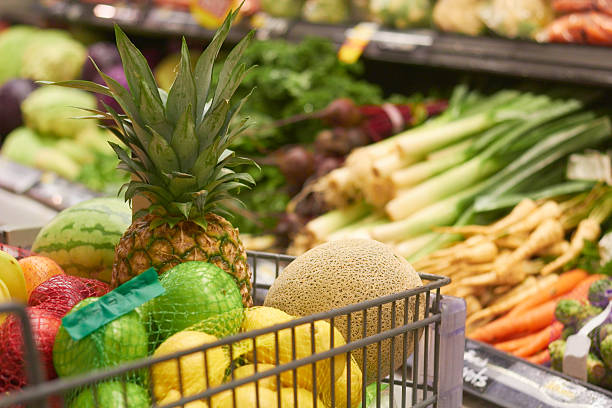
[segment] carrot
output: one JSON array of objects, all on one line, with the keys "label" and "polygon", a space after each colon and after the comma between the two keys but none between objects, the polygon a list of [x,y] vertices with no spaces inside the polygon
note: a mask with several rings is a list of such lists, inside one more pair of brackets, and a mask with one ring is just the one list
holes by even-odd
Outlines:
[{"label": "carrot", "polygon": [[[541,282],[528,287],[521,291],[516,293],[514,296],[507,298],[503,301],[481,310],[477,311],[473,314],[468,316],[465,324],[470,324],[480,319],[487,318],[504,313],[511,309],[521,302],[527,300],[531,296],[535,295],[542,287],[546,282],[541,281]],[[555,275],[551,275],[551,278],[546,278],[546,280],[552,280]],[[521,286],[525,287],[522,284],[518,286]]]},{"label": "carrot", "polygon": [[525,301],[519,304],[509,312],[509,316],[521,314],[524,311],[539,305],[559,295],[565,294],[571,290],[581,281],[587,276],[587,272],[580,269],[575,269],[561,274],[557,280],[548,288],[543,288],[532,295]]},{"label": "carrot", "polygon": [[498,341],[504,339],[512,333],[533,331],[541,329],[553,323],[554,319],[554,313],[558,300],[563,299],[570,299],[583,300],[587,298],[589,288],[592,282],[602,278],[604,275],[591,275],[583,279],[583,280],[577,287],[567,294],[559,296],[541,304],[525,313],[517,315],[505,316],[496,320],[491,323],[476,330],[471,335],[472,339],[488,342]]},{"label": "carrot", "polygon": [[534,364],[537,364],[542,365],[548,363],[550,360],[550,354],[548,348],[547,348],[536,354],[527,358],[527,360]]},{"label": "carrot", "polygon": [[497,349],[508,352],[512,352],[521,348],[528,344],[535,336],[537,336],[538,332],[532,333],[519,337],[501,342],[495,343],[492,345]]},{"label": "carrot", "polygon": [[512,354],[519,357],[527,357],[541,351],[547,347],[549,343],[560,338],[563,327],[563,323],[556,321],[554,323],[532,336],[531,341],[518,349],[513,351]]}]

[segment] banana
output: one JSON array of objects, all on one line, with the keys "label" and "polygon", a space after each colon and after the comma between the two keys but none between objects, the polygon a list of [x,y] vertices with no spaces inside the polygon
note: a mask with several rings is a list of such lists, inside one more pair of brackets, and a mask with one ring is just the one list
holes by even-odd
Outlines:
[{"label": "banana", "polygon": [[[5,283],[0,279],[0,304],[11,301],[10,293]],[[0,314],[0,325],[3,323],[6,318],[6,314]]]},{"label": "banana", "polygon": [[28,300],[24,275],[22,270],[17,260],[12,256],[4,251],[0,251],[0,278],[5,284],[9,291],[11,298],[26,303]]}]

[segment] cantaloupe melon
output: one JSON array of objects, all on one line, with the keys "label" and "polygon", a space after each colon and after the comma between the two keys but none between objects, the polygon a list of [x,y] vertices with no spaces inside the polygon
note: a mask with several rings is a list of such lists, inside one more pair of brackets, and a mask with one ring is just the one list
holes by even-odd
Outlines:
[{"label": "cantaloupe melon", "polygon": [[[422,286],[422,281],[414,269],[405,259],[394,252],[391,247],[376,241],[360,239],[350,239],[329,242],[314,248],[300,256],[288,265],[272,285],[266,297],[264,305],[280,309],[293,316],[305,316],[396,293]],[[408,303],[403,299],[396,302],[395,325],[392,321],[392,303],[383,304],[380,322],[382,332],[404,325],[404,311],[406,302],[408,323],[424,317],[425,296],[421,293],[419,303],[419,311],[415,315],[416,297],[412,295]],[[407,336],[407,353],[404,357],[403,335],[396,336],[393,357],[391,353],[391,338],[381,342],[381,380],[390,373],[392,359],[396,370],[403,364],[403,357],[407,358],[412,353],[414,340],[412,331]],[[375,343],[367,347],[365,370],[368,383],[376,381],[378,376],[378,345]],[[351,313],[351,326],[350,341],[363,338],[363,312]],[[378,332],[378,307],[368,308],[366,335],[371,336]],[[349,343],[346,316],[340,316],[335,319],[335,324]],[[355,349],[352,354],[360,367],[364,367],[362,349]]]}]

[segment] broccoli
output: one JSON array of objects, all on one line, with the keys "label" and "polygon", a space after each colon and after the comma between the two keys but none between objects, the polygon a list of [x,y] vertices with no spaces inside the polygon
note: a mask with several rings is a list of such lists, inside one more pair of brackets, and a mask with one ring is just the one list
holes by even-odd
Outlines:
[{"label": "broccoli", "polygon": [[602,342],[605,338],[612,334],[612,323],[603,323],[597,330],[598,330],[598,342]]},{"label": "broccoli", "polygon": [[588,295],[589,302],[594,306],[604,308],[607,306],[609,301],[605,291],[612,289],[612,279],[606,278],[598,280],[591,284]]},{"label": "broccoli", "polygon": [[565,340],[556,340],[551,342],[548,347],[550,355],[551,365],[552,369],[556,370],[561,372],[563,368],[563,361],[565,348],[566,344]]},{"label": "broccoli", "polygon": [[603,362],[593,353],[589,353],[587,357],[587,382],[598,385],[602,382],[606,374],[606,368]]},{"label": "broccoli", "polygon": [[80,75],[87,56],[87,49],[81,44],[70,37],[65,31],[55,30],[43,30],[37,33],[23,52],[21,71],[21,76],[29,79],[38,80],[59,81],[76,79]]},{"label": "broccoli", "polygon": [[555,315],[556,319],[565,325],[572,325],[576,323],[580,320],[579,316],[583,308],[583,306],[579,301],[570,299],[563,299],[558,302],[555,311]]},{"label": "broccoli", "polygon": [[577,332],[576,328],[572,325],[567,325],[569,326],[565,326],[561,334],[561,338],[562,340],[566,340],[569,336],[577,333]]},{"label": "broccoli", "polygon": [[605,364],[608,368],[612,369],[612,334],[608,334],[599,344],[599,348],[601,356]]},{"label": "broccoli", "polygon": [[594,317],[601,313],[603,309],[588,304],[584,304],[578,313],[577,318],[577,329],[580,329]]},{"label": "broccoli", "polygon": [[48,135],[57,137],[74,138],[84,129],[95,124],[90,120],[78,120],[74,118],[87,115],[81,108],[97,109],[96,98],[88,93],[77,89],[64,88],[56,86],[46,86],[34,90],[23,102],[21,106],[25,124],[30,128],[42,135]]}]

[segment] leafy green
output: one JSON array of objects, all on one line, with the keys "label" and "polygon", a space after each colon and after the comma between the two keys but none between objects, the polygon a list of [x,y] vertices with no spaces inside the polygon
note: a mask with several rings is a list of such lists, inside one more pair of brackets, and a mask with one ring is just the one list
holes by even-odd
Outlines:
[{"label": "leafy green", "polygon": [[[242,62],[249,66],[258,66],[247,75],[236,93],[236,98],[243,97],[255,88],[252,94],[242,110],[244,116],[252,117],[258,126],[264,122],[315,111],[325,108],[330,102],[339,97],[349,97],[359,104],[382,102],[382,92],[379,87],[357,78],[363,73],[363,66],[359,64],[346,65],[338,60],[334,46],[328,40],[320,38],[309,38],[298,44],[293,44],[280,40],[259,41],[252,44],[244,53]],[[272,150],[288,143],[309,143],[313,141],[316,133],[322,126],[315,121],[309,121],[298,125],[285,127],[274,132],[268,132],[262,136],[263,144],[238,142],[236,144],[244,149],[257,149],[256,151],[246,150],[240,152],[259,152],[263,149]],[[215,81],[219,79],[219,66],[215,70]]]},{"label": "leafy green", "polygon": [[[338,60],[334,46],[327,39],[309,38],[298,44],[292,44],[281,40],[257,41],[246,49],[241,62],[248,66],[258,66],[248,73],[236,93],[234,99],[242,98],[254,90],[233,123],[236,127],[247,116],[254,127],[240,135],[231,147],[240,155],[260,156],[288,144],[311,144],[322,125],[317,121],[308,121],[276,129],[257,131],[257,127],[298,114],[309,113],[323,109],[331,102],[340,97],[349,97],[359,104],[371,104],[382,103],[382,90],[377,86],[358,79],[364,69],[360,64],[346,65]],[[277,167],[265,166],[260,172],[240,168],[236,171],[249,171],[257,183],[253,191],[242,190],[238,197],[245,203],[248,213],[237,211],[233,223],[242,233],[259,233],[273,229],[277,221],[276,216],[284,211],[290,197],[284,188],[287,183]],[[214,71],[214,82],[219,81],[220,67],[219,62]]]},{"label": "leafy green", "polygon": [[576,269],[583,269],[593,274],[597,273],[612,276],[612,259],[601,266],[601,261],[602,261],[597,242],[585,240],[583,249],[578,257],[573,261],[566,265],[565,270]]}]

